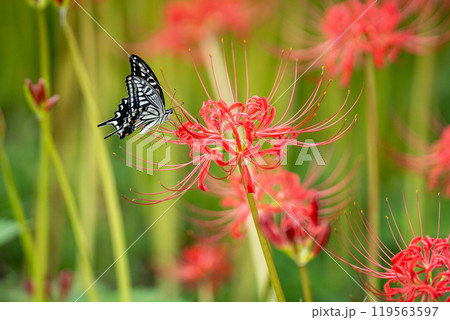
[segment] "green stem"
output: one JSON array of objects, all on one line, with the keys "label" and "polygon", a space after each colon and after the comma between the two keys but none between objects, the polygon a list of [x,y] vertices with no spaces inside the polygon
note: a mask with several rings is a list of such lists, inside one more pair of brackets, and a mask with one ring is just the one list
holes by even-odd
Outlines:
[{"label": "green stem", "polygon": [[[48,152],[53,163],[57,178],[59,182],[67,208],[72,227],[75,240],[81,260],[82,267],[85,284],[88,287],[95,281],[92,268],[86,243],[86,239],[84,234],[79,216],[77,205],[60,157],[56,149],[52,136],[51,136],[49,123],[45,121],[41,121],[41,129],[43,133]],[[98,299],[96,291],[93,287],[88,293],[89,297],[91,301],[97,301]]]},{"label": "green stem", "polygon": [[[80,177],[83,177],[78,182],[77,195],[78,195],[81,218],[85,232],[87,245],[91,250],[91,254],[95,256],[95,237],[98,221],[98,214],[99,212],[97,203],[98,195],[98,176],[96,159],[92,155],[96,153],[96,148],[95,141],[91,140],[90,125],[86,110],[80,111],[81,123],[81,134],[80,147],[83,152],[79,155],[80,167]],[[79,29],[81,33],[83,41],[82,43],[83,53],[88,69],[93,74],[98,74],[97,61],[97,50],[103,47],[101,44],[96,43],[96,32],[98,27],[86,16],[84,12],[80,12],[82,21],[79,21]],[[86,2],[83,6],[89,12],[94,11],[94,4],[91,2]],[[78,256],[77,271],[81,273],[81,260]],[[97,93],[97,87],[94,82],[93,90]],[[84,290],[86,288],[79,288],[78,286],[75,288]]]},{"label": "green stem", "polygon": [[[47,276],[48,264],[49,227],[49,159],[48,148],[44,132],[41,130],[40,137],[40,150],[39,169],[37,193],[36,231],[36,245],[37,253],[36,257],[38,261],[39,275],[38,279],[36,279],[36,293],[45,298],[44,282]],[[42,118],[41,122],[45,122],[44,126],[48,126],[50,121],[49,116]]]},{"label": "green stem", "polygon": [[[269,276],[278,301],[281,302],[286,302],[285,297],[281,285],[275,266],[271,253],[270,247],[268,242],[263,235],[260,228],[258,221],[258,216],[259,216],[253,194],[246,191],[246,195],[252,215],[253,220],[264,256],[267,266],[269,272]],[[239,168],[242,176],[242,166],[239,162]],[[247,191],[246,182],[243,176],[244,186]]]},{"label": "green stem", "polygon": [[[432,91],[434,67],[436,58],[434,52],[429,53],[415,57],[414,74],[412,78],[412,83],[411,98],[408,111],[409,113],[408,127],[412,130],[416,136],[425,141],[427,141],[430,124],[430,118],[432,111],[431,107],[432,103]],[[422,191],[426,189],[426,183],[423,177],[419,176],[414,173],[406,175],[404,183],[405,196],[407,204],[416,202],[416,193],[409,189]],[[409,141],[406,152],[414,154],[417,148],[413,141]],[[419,215],[410,215],[412,225],[419,225]],[[409,224],[406,214],[402,224],[408,226]],[[421,206],[426,207],[425,203],[427,199],[421,199]],[[423,219],[424,225],[427,220]]]},{"label": "green stem", "polygon": [[[26,216],[23,208],[21,202],[13,176],[8,158],[2,141],[0,141],[0,164],[3,177],[14,217],[20,228],[20,239],[24,253],[25,261],[28,266],[31,277],[33,280],[39,279],[36,258],[34,252],[31,232],[26,221]],[[44,297],[35,295],[32,297],[36,301],[42,301]],[[37,285],[35,281],[35,285]]]},{"label": "green stem", "polygon": [[[49,224],[49,158],[43,133],[41,131],[40,144],[40,149],[39,170],[37,194],[36,229],[36,241],[38,276],[35,280],[35,293],[39,296],[45,298],[45,292],[44,283],[47,275],[48,267]],[[37,8],[37,14],[39,35],[40,63],[40,72],[46,87],[46,92],[51,92],[50,67],[50,59],[47,20],[45,16],[45,6],[42,8]],[[49,116],[41,118],[41,121],[50,122]]]},{"label": "green stem", "polygon": [[214,289],[211,283],[202,283],[198,288],[198,298],[199,302],[214,302]]},{"label": "green stem", "polygon": [[47,92],[50,92],[51,85],[50,72],[50,60],[49,49],[48,30],[46,18],[44,9],[38,9],[37,12],[38,21],[39,37],[40,59],[40,72],[45,81],[46,89]]},{"label": "green stem", "polygon": [[312,298],[311,290],[308,273],[307,270],[307,265],[300,265],[299,268],[300,276],[302,284],[303,296],[303,301],[307,302],[311,302],[313,301]]},{"label": "green stem", "polygon": [[[378,123],[378,119],[376,93],[375,68],[372,56],[366,56],[365,74],[367,105],[366,121],[367,135],[366,135],[368,181],[368,220],[375,235],[379,235],[379,180],[379,170],[378,151],[379,143],[378,132],[379,128]],[[369,282],[375,287],[377,287],[378,280],[374,277],[369,277]],[[378,249],[371,236],[369,240],[371,246],[374,250]],[[375,267],[374,264],[369,262],[370,267]]]},{"label": "green stem", "polygon": [[113,249],[114,259],[118,259],[115,265],[117,273],[118,288],[121,301],[130,301],[131,297],[131,290],[129,268],[127,256],[124,252],[126,250],[124,230],[119,200],[111,163],[107,154],[107,150],[99,131],[96,126],[99,121],[99,116],[90,81],[86,68],[82,60],[79,48],[71,28],[67,23],[63,23],[63,31],[67,41],[71,55],[72,60],[81,90],[86,102],[89,124],[92,129],[92,139],[94,140],[97,149],[96,158],[106,204],[111,237]]}]

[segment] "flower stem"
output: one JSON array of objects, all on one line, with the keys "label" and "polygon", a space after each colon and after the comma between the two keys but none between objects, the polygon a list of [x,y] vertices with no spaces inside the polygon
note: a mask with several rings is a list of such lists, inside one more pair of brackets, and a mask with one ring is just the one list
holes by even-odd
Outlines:
[{"label": "flower stem", "polygon": [[[247,199],[251,211],[253,220],[264,256],[267,266],[269,272],[269,276],[278,301],[280,302],[284,302],[286,301],[277,272],[275,266],[271,253],[270,247],[268,242],[263,235],[260,228],[258,221],[258,216],[259,216],[253,194],[246,192]],[[239,168],[242,175],[242,166],[239,162]],[[247,184],[243,176],[242,176],[244,185]],[[246,191],[248,189],[244,186]]]},{"label": "flower stem", "polygon": [[[33,248],[33,242],[31,232],[26,221],[26,217],[17,189],[13,176],[10,164],[2,141],[0,139],[0,162],[1,170],[9,200],[11,205],[14,218],[18,224],[21,232],[19,233],[20,239],[24,253],[25,260],[30,272],[31,277],[34,281],[34,285],[39,285],[35,282],[38,278],[38,269]],[[42,301],[43,297],[37,294],[32,297],[36,301]],[[35,293],[42,292],[42,290],[40,290]]]},{"label": "flower stem", "polygon": [[45,12],[43,8],[37,9],[37,13],[39,34],[40,61],[40,69],[41,77],[45,80],[46,90],[48,92],[50,92],[51,83],[50,74],[50,62],[49,47],[48,32],[47,21],[45,16]]},{"label": "flower stem", "polygon": [[[435,54],[432,52],[415,57],[414,74],[412,78],[412,83],[411,98],[409,108],[409,116],[408,125],[411,130],[414,130],[415,135],[421,139],[427,141],[430,123],[432,95],[433,75],[435,60]],[[406,175],[404,183],[405,191],[406,203],[414,203],[416,200],[416,193],[411,191],[410,189],[422,191],[427,187],[424,179],[414,173]],[[414,154],[417,149],[415,144],[411,141],[407,147],[407,152]],[[410,215],[412,225],[419,225],[419,215]],[[403,223],[406,227],[409,223],[406,214]],[[425,206],[426,199],[421,199],[421,206]],[[423,219],[422,223],[426,223],[426,219]]]},{"label": "flower stem", "polygon": [[[36,294],[45,298],[44,282],[47,276],[48,264],[49,229],[49,160],[48,147],[44,133],[41,129],[40,136],[40,146],[39,169],[37,193],[36,232],[36,249],[37,253],[36,257],[38,261],[39,276],[36,280]],[[41,122],[45,122],[44,126],[49,126],[50,120],[49,116],[41,118]]]},{"label": "flower stem", "polygon": [[[367,152],[368,196],[368,220],[370,225],[373,230],[374,234],[379,235],[379,168],[378,153],[377,151],[379,146],[378,131],[378,121],[376,91],[375,66],[372,56],[366,55],[365,70],[366,94],[367,99],[366,103],[367,109],[366,117],[367,121],[366,125],[367,131],[366,139]],[[377,278],[373,277],[369,277],[369,282],[375,287],[377,287]],[[377,247],[371,236],[369,240],[372,248],[377,251]],[[368,263],[373,267],[375,267],[372,263]]]},{"label": "flower stem", "polygon": [[[83,231],[75,199],[67,177],[64,170],[60,157],[57,151],[52,137],[50,131],[49,122],[41,121],[41,128],[50,157],[53,163],[57,178],[59,182],[68,211],[69,217],[71,223],[76,244],[78,249],[78,253],[81,258],[82,267],[85,284],[88,287],[95,281],[86,243],[86,239]],[[97,301],[98,299],[95,288],[92,288],[88,293],[91,301]]]},{"label": "flower stem", "polygon": [[202,283],[198,288],[198,298],[199,302],[214,302],[214,291],[213,287],[211,283]]},{"label": "flower stem", "polygon": [[302,284],[303,296],[303,301],[308,302],[313,302],[312,297],[310,284],[307,269],[307,265],[300,265],[299,268],[300,275]]},{"label": "flower stem", "polygon": [[89,125],[92,129],[92,139],[94,140],[97,149],[96,158],[106,204],[114,257],[117,261],[115,265],[117,273],[118,289],[121,301],[131,301],[131,290],[129,268],[127,256],[125,253],[126,248],[124,230],[118,194],[111,164],[107,154],[107,150],[99,131],[96,126],[99,121],[99,116],[88,73],[82,60],[79,48],[72,30],[69,24],[63,21],[63,32],[66,38],[74,67],[82,93],[86,101]]},{"label": "flower stem", "polygon": [[[47,149],[46,140],[42,131],[40,132],[40,145],[39,168],[37,195],[36,230],[36,249],[38,254],[36,255],[38,271],[38,277],[36,280],[35,290],[36,294],[45,298],[44,282],[47,276],[48,264],[49,228],[49,167],[50,163]],[[50,65],[50,60],[47,21],[45,15],[45,7],[37,9],[38,28],[39,32],[40,66],[40,73],[44,81],[46,92],[51,92]],[[50,124],[50,117],[49,115],[40,119],[40,121],[44,121]]]}]

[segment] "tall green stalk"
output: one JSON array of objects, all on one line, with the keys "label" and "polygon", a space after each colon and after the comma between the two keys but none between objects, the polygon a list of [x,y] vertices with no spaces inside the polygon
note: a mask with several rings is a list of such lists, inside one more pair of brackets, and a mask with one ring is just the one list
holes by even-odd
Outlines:
[{"label": "tall green stalk", "polygon": [[[40,134],[39,169],[38,178],[36,216],[36,246],[39,274],[38,278],[36,280],[36,287],[35,291],[37,295],[45,297],[44,283],[47,276],[48,264],[49,229],[49,166],[50,164],[46,139],[42,131]],[[49,117],[46,117],[40,121],[46,122],[45,126],[49,126]]]},{"label": "tall green stalk", "polygon": [[[35,114],[39,122],[41,130],[42,142],[45,147],[49,157],[53,164],[60,187],[67,207],[68,213],[79,255],[81,256],[84,281],[86,286],[90,286],[94,282],[94,277],[85,237],[79,217],[76,201],[67,177],[60,157],[56,149],[51,132],[50,124],[47,112],[42,110],[42,108],[37,108],[27,87],[25,87],[25,94],[30,108]],[[88,293],[91,301],[98,301],[96,290],[92,290]]]},{"label": "tall green stalk", "polygon": [[[96,159],[92,155],[96,153],[97,148],[94,140],[90,138],[90,125],[86,109],[80,113],[80,129],[81,133],[79,147],[82,151],[79,156],[80,166],[80,171],[77,192],[79,200],[81,219],[85,232],[87,245],[91,250],[91,254],[95,257],[95,238],[98,221],[98,176]],[[98,74],[97,61],[97,50],[103,46],[96,43],[97,30],[87,15],[83,11],[78,12],[84,20],[80,21],[79,27],[82,35],[83,56],[86,62],[86,67],[94,74]],[[92,12],[95,3],[87,2],[82,5],[88,12]],[[80,271],[81,263],[81,258],[77,257],[79,261],[77,269]],[[93,90],[97,92],[96,80],[92,85],[94,85]]]},{"label": "tall green stalk", "polygon": [[[368,201],[368,209],[367,213],[369,223],[375,234],[379,236],[379,217],[380,213],[379,202],[379,157],[378,153],[379,143],[378,132],[379,132],[376,90],[375,68],[372,56],[366,56],[365,69],[366,105],[367,109],[366,116],[366,126],[367,132],[366,136],[367,160],[367,169],[368,181],[367,185],[368,191],[367,197]],[[374,277],[369,277],[369,282],[375,287],[377,287],[378,279]],[[370,244],[374,250],[377,250],[377,246],[371,237],[369,237]],[[372,267],[376,268],[373,264],[369,262]]]},{"label": "tall green stalk", "polygon": [[308,302],[313,302],[312,297],[311,290],[308,273],[307,270],[307,266],[306,264],[304,265],[300,265],[299,267],[299,271],[302,284],[303,297],[303,301]]},{"label": "tall green stalk", "polygon": [[114,257],[117,261],[115,265],[118,284],[119,297],[121,301],[131,301],[131,295],[130,275],[127,255],[124,253],[126,249],[124,229],[118,194],[111,164],[105,144],[99,130],[97,130],[97,124],[100,120],[96,102],[92,90],[91,82],[85,66],[82,60],[79,48],[72,30],[69,24],[63,22],[62,28],[68,45],[74,67],[81,90],[86,102],[89,124],[92,129],[91,134],[97,148],[96,158],[106,204]]},{"label": "tall green stalk", "polygon": [[[79,216],[77,205],[71,188],[59,155],[57,151],[52,137],[50,131],[49,122],[41,121],[41,129],[43,133],[46,145],[54,167],[67,207],[69,216],[71,223],[76,244],[78,249],[78,253],[81,258],[81,267],[83,271],[84,282],[86,286],[90,286],[95,279],[90,260],[86,239]],[[88,293],[89,299],[92,301],[97,301],[98,297],[95,288],[92,288]]]},{"label": "tall green stalk", "polygon": [[[41,131],[40,138],[39,165],[36,213],[36,229],[35,233],[36,239],[36,249],[38,253],[36,256],[38,261],[38,277],[35,281],[35,294],[45,298],[45,291],[44,284],[48,271],[48,265],[49,227],[49,167],[50,163],[44,136]],[[41,76],[44,80],[46,92],[51,92],[50,67],[49,45],[48,36],[48,30],[47,21],[45,15],[45,8],[37,8],[38,29],[39,33],[40,67],[40,72]],[[42,119],[41,121],[50,122],[49,116]]]},{"label": "tall green stalk", "polygon": [[[10,165],[3,142],[3,132],[0,132],[0,166],[6,189],[11,206],[14,218],[18,225],[19,225],[20,231],[19,235],[21,244],[24,252],[24,257],[35,286],[40,284],[36,283],[36,279],[39,279],[38,268],[34,251],[32,235],[27,223],[26,215],[21,202],[17,188],[15,183]],[[43,301],[42,290],[36,290],[36,294],[32,295],[35,301]],[[2,114],[0,109],[0,130],[4,131],[4,123]]]},{"label": "tall green stalk", "polygon": [[[260,228],[258,221],[259,216],[254,198],[252,193],[246,192],[248,202],[252,215],[253,220],[264,256],[267,266],[269,272],[269,276],[278,301],[280,302],[284,302],[286,301],[277,272],[275,266],[272,256],[270,247],[268,242],[263,235]],[[241,175],[242,175],[242,165],[239,162],[239,167]],[[247,191],[246,185],[248,185],[243,176],[244,186]]]},{"label": "tall green stalk", "polygon": [[[432,97],[433,75],[436,56],[431,52],[424,55],[420,55],[415,58],[414,73],[412,77],[412,83],[411,98],[409,106],[409,115],[408,126],[420,140],[427,141],[428,135],[429,137]],[[416,200],[416,195],[414,189],[421,191],[426,190],[426,183],[423,177],[418,176],[413,173],[405,176],[404,186],[406,203],[414,203]],[[417,154],[417,149],[414,141],[408,141],[407,152],[413,154]],[[419,215],[410,215],[412,225],[419,225]],[[402,224],[406,226],[410,225],[408,219],[405,214]],[[426,207],[425,203],[427,199],[421,199],[421,206]],[[426,219],[423,219],[422,223],[426,223]]]}]

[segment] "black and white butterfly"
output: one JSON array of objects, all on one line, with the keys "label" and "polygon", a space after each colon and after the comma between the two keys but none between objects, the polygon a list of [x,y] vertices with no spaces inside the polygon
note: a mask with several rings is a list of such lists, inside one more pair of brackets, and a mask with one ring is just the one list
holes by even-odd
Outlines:
[{"label": "black and white butterfly", "polygon": [[112,125],[115,130],[106,136],[105,139],[116,133],[120,139],[122,139],[132,133],[137,129],[142,127],[140,134],[144,134],[157,125],[159,126],[167,120],[168,120],[174,109],[165,109],[165,101],[163,92],[159,82],[156,76],[151,69],[142,59],[135,55],[131,55],[130,59],[131,75],[126,77],[126,84],[128,93],[128,97],[122,99],[117,109],[113,118],[98,124],[98,127],[108,125]]}]

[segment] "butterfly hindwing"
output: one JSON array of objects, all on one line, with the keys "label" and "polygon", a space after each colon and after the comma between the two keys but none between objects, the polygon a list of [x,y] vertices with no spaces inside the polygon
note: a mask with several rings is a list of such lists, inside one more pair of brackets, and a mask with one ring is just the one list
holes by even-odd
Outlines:
[{"label": "butterfly hindwing", "polygon": [[116,134],[122,139],[128,134],[129,134],[133,131],[131,122],[130,121],[130,110],[128,98],[124,98],[118,106],[118,108],[115,112],[114,117],[97,125],[100,127],[107,125],[112,125],[115,130],[106,136],[105,139],[109,137],[114,134]]}]

